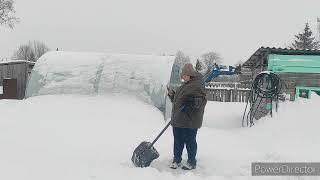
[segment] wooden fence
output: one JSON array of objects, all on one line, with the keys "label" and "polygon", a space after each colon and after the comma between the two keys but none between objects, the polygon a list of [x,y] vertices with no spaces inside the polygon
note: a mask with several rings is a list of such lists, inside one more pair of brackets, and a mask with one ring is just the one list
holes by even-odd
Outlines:
[{"label": "wooden fence", "polygon": [[210,101],[231,102],[246,102],[249,97],[250,91],[250,84],[235,83],[221,82],[211,82],[207,84],[206,85],[206,89],[207,99]]}]

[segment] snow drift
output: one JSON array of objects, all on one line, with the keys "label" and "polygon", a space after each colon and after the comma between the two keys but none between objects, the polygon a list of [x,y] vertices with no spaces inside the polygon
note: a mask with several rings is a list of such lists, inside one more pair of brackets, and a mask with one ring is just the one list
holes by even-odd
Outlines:
[{"label": "snow drift", "polygon": [[[272,162],[320,162],[320,147],[316,140],[319,135],[319,114],[317,108],[320,104],[320,99],[303,100],[296,102],[289,102],[280,104],[279,113],[275,113],[273,118],[267,117],[262,119],[251,128],[240,128],[242,115],[245,103],[232,103],[208,102],[204,118],[204,127],[199,130],[198,139],[198,166],[196,170],[186,172],[180,169],[174,170],[170,169],[169,165],[172,159],[172,148],[173,144],[172,129],[168,129],[155,145],[160,157],[147,168],[135,168],[130,159],[133,151],[143,140],[151,141],[165,125],[162,114],[153,106],[142,102],[133,97],[115,94],[103,96],[55,96],[40,96],[29,98],[23,101],[11,100],[0,100],[0,111],[2,115],[0,122],[0,180],[74,180],[86,180],[90,179],[99,180],[113,179],[118,180],[134,179],[145,180],[183,180],[224,179],[256,179],[251,177],[251,162],[263,161]],[[308,179],[307,177],[282,177],[285,179]],[[259,179],[283,179],[280,177],[259,177]],[[186,162],[186,150],[182,157]],[[316,176],[310,179],[318,179]]]},{"label": "snow drift", "polygon": [[97,95],[103,95],[111,93],[120,93],[133,95],[143,101],[151,104],[155,106],[163,112],[165,111],[166,91],[166,86],[169,80],[175,56],[130,55],[119,54],[85,53],[65,52],[57,51],[53,51],[45,54],[38,60],[34,68],[28,85],[26,91],[26,97],[53,94],[74,94]]}]

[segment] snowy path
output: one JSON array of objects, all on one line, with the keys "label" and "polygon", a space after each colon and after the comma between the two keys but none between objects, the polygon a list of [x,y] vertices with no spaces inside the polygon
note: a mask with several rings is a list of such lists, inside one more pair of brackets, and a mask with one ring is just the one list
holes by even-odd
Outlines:
[{"label": "snowy path", "polygon": [[[283,105],[278,117],[261,121],[253,128],[240,128],[241,118],[244,108],[244,104],[222,103],[209,102],[206,110],[204,127],[199,131],[198,169],[190,172],[185,172],[181,170],[171,170],[168,166],[172,157],[172,131],[170,127],[168,130],[155,146],[161,156],[152,163],[151,167],[142,169],[133,167],[130,160],[134,148],[143,140],[151,141],[165,124],[162,115],[156,108],[132,98],[119,96],[94,97],[78,96],[41,96],[22,101],[0,100],[0,109],[2,116],[0,120],[0,179],[11,180],[51,180],[114,179],[162,179],[211,179],[215,176],[221,179],[249,179],[251,162],[260,161],[320,161],[320,149],[317,140],[319,136],[318,128],[320,124],[315,116],[318,114],[315,106],[319,104],[319,100],[312,103],[303,102]],[[308,113],[313,118],[306,118],[304,113]],[[310,108],[302,108],[306,106]]]}]

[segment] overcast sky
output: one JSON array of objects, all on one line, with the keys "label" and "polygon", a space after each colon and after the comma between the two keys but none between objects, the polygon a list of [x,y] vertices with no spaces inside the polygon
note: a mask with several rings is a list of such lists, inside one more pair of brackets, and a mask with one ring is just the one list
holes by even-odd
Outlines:
[{"label": "overcast sky", "polygon": [[294,34],[302,31],[306,22],[310,23],[312,30],[316,31],[316,17],[320,15],[320,0],[193,0],[83,0],[15,0],[17,15],[22,21],[12,30],[0,26],[0,57],[10,57],[15,49],[21,44],[33,40],[39,40],[44,42],[52,49],[58,49],[68,51],[79,51],[139,54],[175,54],[177,50],[181,49],[187,54],[196,57],[207,51],[215,51],[221,54],[227,64],[245,60],[260,46],[273,46],[282,47],[291,43]]}]

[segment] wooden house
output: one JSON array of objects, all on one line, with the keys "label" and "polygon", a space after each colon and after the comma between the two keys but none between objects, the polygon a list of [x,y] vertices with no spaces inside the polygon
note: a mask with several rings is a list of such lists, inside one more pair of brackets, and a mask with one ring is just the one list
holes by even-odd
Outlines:
[{"label": "wooden house", "polygon": [[282,93],[286,94],[288,99],[292,100],[292,101],[299,97],[309,98],[313,91],[316,94],[320,94],[320,50],[306,50],[286,49],[265,47],[261,47],[241,66],[244,68],[250,68],[252,75],[252,80],[261,72],[266,70],[271,71],[277,74],[283,82],[285,84],[282,90]]}]

